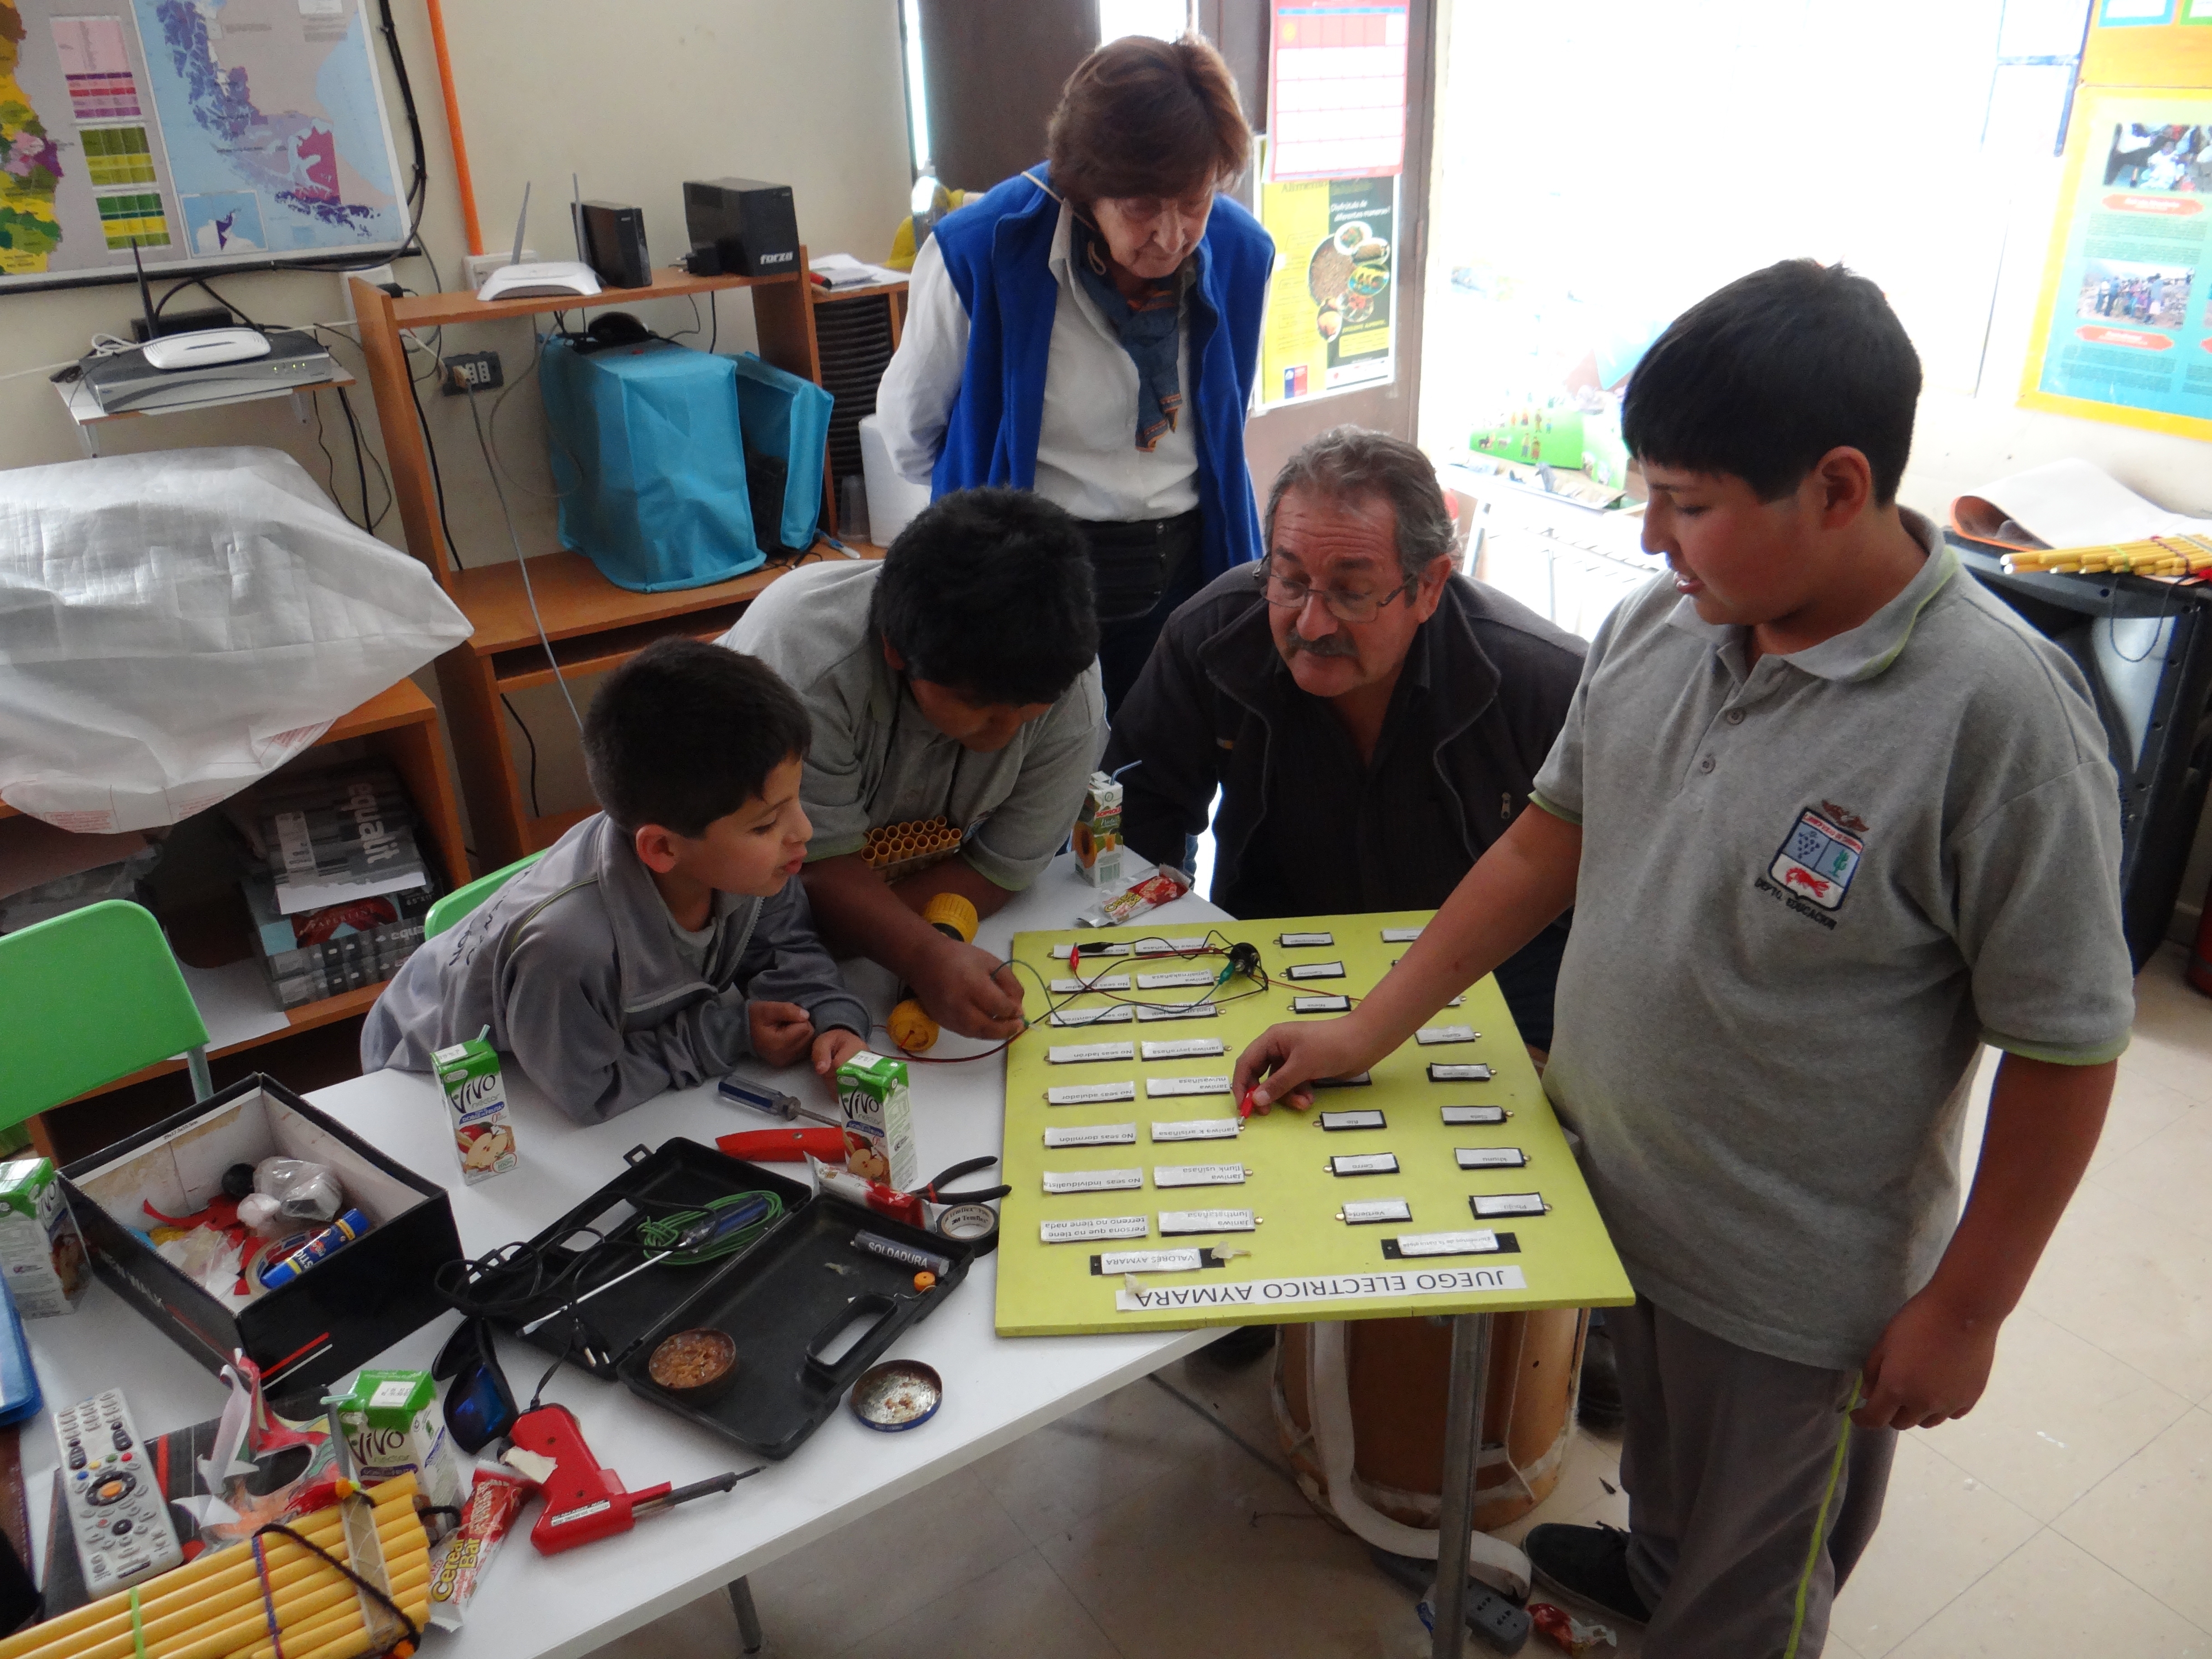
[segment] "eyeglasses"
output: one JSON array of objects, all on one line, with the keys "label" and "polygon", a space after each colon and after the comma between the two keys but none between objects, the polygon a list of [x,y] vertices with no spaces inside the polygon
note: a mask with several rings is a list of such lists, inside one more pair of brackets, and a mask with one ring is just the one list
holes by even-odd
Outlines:
[{"label": "eyeglasses", "polygon": [[1417,584],[1410,580],[1380,594],[1319,589],[1278,574],[1271,559],[1263,562],[1262,568],[1266,603],[1279,608],[1303,610],[1310,601],[1318,599],[1328,613],[1339,621],[1355,625],[1371,621],[1391,600],[1412,594]]},{"label": "eyeglasses", "polygon": [[433,1376],[438,1380],[453,1379],[445,1401],[444,1415],[455,1444],[471,1456],[512,1430],[520,1414],[516,1401],[495,1357],[489,1322],[480,1317],[468,1317],[455,1329],[433,1365]]}]

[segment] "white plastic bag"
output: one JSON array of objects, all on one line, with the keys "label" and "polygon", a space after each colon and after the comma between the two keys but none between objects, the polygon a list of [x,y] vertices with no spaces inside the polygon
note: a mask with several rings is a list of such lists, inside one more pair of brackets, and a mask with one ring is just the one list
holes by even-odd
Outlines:
[{"label": "white plastic bag", "polygon": [[106,832],[169,825],[227,798],[314,743],[332,720],[469,636],[471,626],[422,563],[345,521],[299,464],[277,450],[229,447],[164,452],[0,471],[0,800],[66,830]]}]

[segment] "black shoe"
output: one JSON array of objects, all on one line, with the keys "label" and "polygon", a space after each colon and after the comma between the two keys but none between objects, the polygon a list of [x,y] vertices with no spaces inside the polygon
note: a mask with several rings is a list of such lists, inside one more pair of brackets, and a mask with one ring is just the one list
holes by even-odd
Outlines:
[{"label": "black shoe", "polygon": [[1628,1534],[1607,1525],[1580,1526],[1549,1523],[1532,1528],[1521,1546],[1530,1560],[1536,1579],[1552,1589],[1573,1596],[1638,1626],[1649,1621],[1650,1613],[1633,1584],[1626,1565]]},{"label": "black shoe", "polygon": [[1614,1350],[1606,1326],[1594,1322],[1586,1334],[1584,1351],[1580,1369],[1577,1419],[1583,1427],[1607,1434],[1619,1431],[1626,1421]]},{"label": "black shoe", "polygon": [[1278,1327],[1269,1324],[1236,1327],[1198,1352],[1192,1358],[1202,1358],[1224,1369],[1241,1369],[1273,1352],[1275,1344]]}]

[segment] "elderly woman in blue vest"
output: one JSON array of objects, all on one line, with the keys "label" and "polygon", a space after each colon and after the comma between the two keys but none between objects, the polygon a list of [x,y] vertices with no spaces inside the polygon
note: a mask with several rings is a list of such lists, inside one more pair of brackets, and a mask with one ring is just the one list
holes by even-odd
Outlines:
[{"label": "elderly woman in blue vest", "polygon": [[1217,191],[1244,171],[1251,142],[1226,65],[1195,35],[1172,43],[1135,36],[1100,47],[1072,76],[1048,131],[1048,158],[941,221],[914,264],[905,333],[878,390],[878,407],[894,464],[938,495],[984,484],[1032,489],[1081,520],[1091,559],[1101,634],[1099,655],[1109,713],[1138,676],[1169,612],[1213,576],[1259,556],[1261,542],[1243,441],[1273,246],[1254,217]]}]

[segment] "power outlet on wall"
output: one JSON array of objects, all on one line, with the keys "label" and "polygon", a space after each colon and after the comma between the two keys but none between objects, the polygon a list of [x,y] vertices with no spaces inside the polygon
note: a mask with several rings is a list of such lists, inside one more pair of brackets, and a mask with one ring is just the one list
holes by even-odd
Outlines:
[{"label": "power outlet on wall", "polygon": [[[512,263],[518,263],[511,259],[508,252],[500,252],[471,255],[465,261],[470,286],[472,290],[482,287],[486,279],[496,270]],[[519,263],[526,264],[537,263],[540,256],[534,249],[525,247]]]},{"label": "power outlet on wall", "polygon": [[445,376],[444,391],[448,395],[462,395],[473,390],[480,392],[498,387],[504,382],[499,354],[492,349],[449,354],[444,360]]}]

